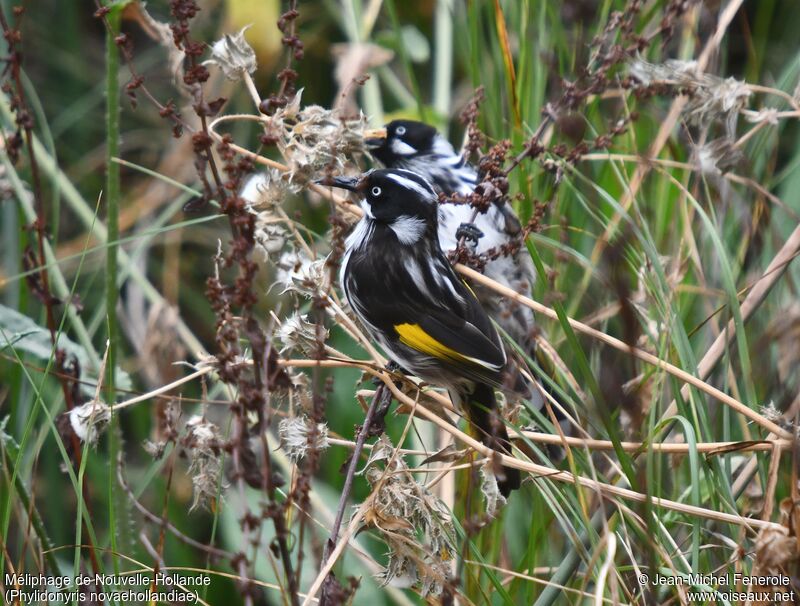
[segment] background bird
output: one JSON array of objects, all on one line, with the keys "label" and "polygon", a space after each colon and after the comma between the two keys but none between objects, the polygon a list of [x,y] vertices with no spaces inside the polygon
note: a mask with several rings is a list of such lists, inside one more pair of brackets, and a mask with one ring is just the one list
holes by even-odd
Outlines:
[{"label": "background bird", "polygon": [[[323,183],[357,192],[364,215],[347,240],[340,276],[343,291],[355,314],[393,361],[426,382],[446,388],[456,406],[463,410],[477,429],[484,444],[497,451],[510,453],[510,443],[506,429],[498,414],[494,388],[500,388],[507,359],[495,328],[471,290],[456,275],[439,244],[438,231],[437,195],[431,185],[417,174],[403,170],[373,170],[359,178],[336,178]],[[519,470],[497,466],[495,472],[501,492],[506,495],[521,484]]]},{"label": "background bird", "polygon": [[[412,120],[395,120],[385,126],[385,136],[375,136],[367,139],[367,146],[371,154],[386,167],[406,169],[419,174],[431,183],[437,191],[447,195],[472,193],[478,180],[477,172],[433,126]],[[472,222],[474,210],[469,204],[439,204],[439,221],[438,234],[443,251],[455,250],[461,235],[480,234],[477,238],[471,237],[475,253],[480,254],[509,243],[520,235],[521,229],[520,221],[509,204],[503,201],[490,205],[487,212],[478,214]],[[536,354],[533,310],[476,284],[475,292],[487,312],[523,351],[533,360]],[[528,296],[535,279],[535,269],[529,254],[523,245],[515,253],[487,261],[484,271],[486,276],[524,296]],[[532,389],[528,395],[536,407],[543,406],[543,398],[537,389]],[[478,231],[469,228],[470,221]]]}]

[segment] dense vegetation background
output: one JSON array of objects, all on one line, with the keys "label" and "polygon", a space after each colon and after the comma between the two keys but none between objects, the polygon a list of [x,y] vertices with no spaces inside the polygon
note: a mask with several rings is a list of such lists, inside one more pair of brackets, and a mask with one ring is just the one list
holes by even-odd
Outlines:
[{"label": "dense vegetation background", "polygon": [[[800,54],[796,33],[800,4],[792,1],[566,0],[313,1],[231,0],[93,3],[4,1],[0,239],[0,524],[2,573],[64,574],[146,570],[205,571],[213,581],[199,593],[204,603],[300,604],[325,578],[322,559],[345,538],[325,587],[327,603],[661,603],[686,603],[688,590],[736,590],[721,582],[659,588],[641,579],[697,573],[788,574],[787,592],[798,579],[797,475],[794,422],[800,406],[800,227]],[[525,409],[508,412],[514,427],[529,430],[517,456],[534,478],[495,512],[472,449],[422,463],[449,442],[465,449],[461,430],[408,415],[415,400],[428,409],[437,403],[408,390],[406,405],[386,416],[386,436],[363,453],[344,509],[340,505],[345,468],[376,384],[359,361],[380,361],[337,310],[335,268],[323,262],[352,224],[352,213],[308,184],[314,176],[369,167],[360,132],[399,116],[435,123],[458,148],[470,123],[485,135],[471,161],[489,152],[503,170],[540,276],[532,292],[538,312],[551,390],[576,420],[565,461],[552,463],[540,430],[555,432],[547,417]],[[258,68],[229,79],[209,59],[214,42],[246,27]],[[253,206],[236,197],[249,172],[266,169],[273,162],[266,194]],[[326,547],[337,512],[344,515],[336,540]]]}]

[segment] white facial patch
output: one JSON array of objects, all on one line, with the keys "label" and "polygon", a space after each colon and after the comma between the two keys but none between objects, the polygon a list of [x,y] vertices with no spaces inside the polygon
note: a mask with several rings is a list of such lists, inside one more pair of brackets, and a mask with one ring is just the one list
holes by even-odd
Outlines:
[{"label": "white facial patch", "polygon": [[403,187],[414,191],[424,198],[429,199],[436,198],[432,191],[422,186],[414,180],[404,177],[400,174],[396,173],[388,173],[387,177]]},{"label": "white facial patch", "polygon": [[339,278],[346,295],[349,301],[350,297],[347,291],[347,287],[344,278],[347,271],[347,267],[352,253],[360,249],[371,240],[374,230],[375,223],[366,218],[362,218],[357,224],[355,228],[347,238],[345,244],[346,250],[341,264]]},{"label": "white facial patch", "polygon": [[390,229],[394,232],[398,239],[402,244],[409,245],[414,244],[419,241],[424,233],[426,226],[425,219],[404,215],[399,217],[388,225]]},{"label": "white facial patch", "polygon": [[360,200],[360,205],[366,217],[370,219],[374,219],[375,218],[370,204],[364,199]]},{"label": "white facial patch", "polygon": [[391,147],[392,152],[400,156],[409,156],[413,155],[417,153],[416,149],[410,145],[396,138],[392,140]]}]

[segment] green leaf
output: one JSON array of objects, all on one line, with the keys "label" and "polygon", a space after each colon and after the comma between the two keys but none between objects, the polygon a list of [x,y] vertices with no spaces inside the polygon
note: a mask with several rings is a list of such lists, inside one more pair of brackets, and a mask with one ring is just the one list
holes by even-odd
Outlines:
[{"label": "green leaf", "polygon": [[428,61],[431,54],[430,43],[423,33],[413,25],[404,25],[397,31],[383,31],[375,35],[375,41],[379,44],[396,51],[404,51],[407,58],[414,63],[422,63]]},{"label": "green leaf", "polygon": [[[6,336],[4,342],[0,342],[0,349],[12,348],[43,360],[48,360],[53,352],[50,331],[38,325],[29,317],[0,303],[0,328]],[[84,348],[70,339],[62,333],[58,337],[57,346],[67,354],[76,357],[82,369],[88,369],[92,367],[90,359]],[[117,374],[117,386],[123,389],[130,389],[131,381],[128,374],[118,369]],[[96,389],[91,385],[85,383],[81,385],[82,391],[88,396],[93,396]],[[96,380],[97,376],[89,379]]]}]

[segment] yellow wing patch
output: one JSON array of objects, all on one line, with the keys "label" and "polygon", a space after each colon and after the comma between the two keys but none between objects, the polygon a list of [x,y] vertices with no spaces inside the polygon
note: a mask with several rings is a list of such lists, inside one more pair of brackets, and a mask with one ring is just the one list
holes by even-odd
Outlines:
[{"label": "yellow wing patch", "polygon": [[440,342],[428,334],[417,324],[404,323],[396,325],[394,327],[399,336],[401,343],[423,353],[439,359],[446,359],[458,361],[465,361],[470,359]]},{"label": "yellow wing patch", "polygon": [[468,362],[486,368],[493,370],[499,370],[501,367],[473,357],[464,355],[442,343],[427,333],[418,324],[402,323],[394,326],[401,343],[424,354],[428,355],[441,360],[446,360],[460,362]]}]

